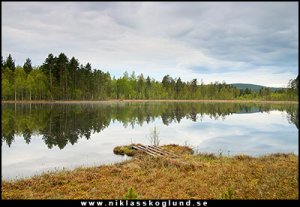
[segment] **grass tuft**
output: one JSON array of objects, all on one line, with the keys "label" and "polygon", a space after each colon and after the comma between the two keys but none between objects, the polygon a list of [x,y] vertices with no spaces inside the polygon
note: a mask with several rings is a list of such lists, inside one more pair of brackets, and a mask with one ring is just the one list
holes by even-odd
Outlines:
[{"label": "grass tuft", "polygon": [[129,145],[127,146],[118,146],[113,149],[114,154],[119,155],[124,155],[131,156],[131,157],[137,154],[137,150],[133,149],[132,146],[134,145]]},{"label": "grass tuft", "polygon": [[129,200],[138,199],[138,194],[134,192],[135,191],[131,188],[129,188],[127,193],[125,194],[124,199]]}]

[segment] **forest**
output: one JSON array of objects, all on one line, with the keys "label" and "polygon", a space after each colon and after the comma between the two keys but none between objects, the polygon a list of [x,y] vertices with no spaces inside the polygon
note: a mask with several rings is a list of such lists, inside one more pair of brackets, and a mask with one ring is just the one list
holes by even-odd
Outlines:
[{"label": "forest", "polygon": [[2,89],[2,100],[89,100],[128,99],[172,99],[195,100],[233,100],[237,99],[252,100],[277,100],[298,101],[299,76],[291,80],[287,84],[287,88],[273,92],[267,87],[263,88],[257,92],[249,89],[242,90],[228,84],[216,82],[208,84],[199,83],[196,78],[189,81],[182,81],[180,77],[173,78],[169,75],[165,75],[161,81],[156,80],[142,74],[136,75],[134,71],[130,74],[126,71],[120,78],[112,77],[109,72],[104,72],[99,69],[93,69],[90,63],[82,64],[73,56],[70,60],[64,53],[60,53],[57,57],[50,53],[41,66],[33,66],[30,58],[27,58],[23,66],[15,65],[15,61],[10,53],[4,61],[1,56],[1,73],[2,79],[1,83]]}]

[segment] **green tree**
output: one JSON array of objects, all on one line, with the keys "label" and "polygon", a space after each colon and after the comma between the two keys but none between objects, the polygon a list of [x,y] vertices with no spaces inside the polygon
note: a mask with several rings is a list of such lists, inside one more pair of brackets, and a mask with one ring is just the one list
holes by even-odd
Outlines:
[{"label": "green tree", "polygon": [[168,98],[175,98],[173,97],[175,86],[175,80],[171,77],[168,75],[166,75],[163,77],[162,84],[168,95],[167,99]]},{"label": "green tree", "polygon": [[26,74],[24,70],[20,67],[18,66],[15,71],[15,79],[14,83],[15,97],[15,101],[18,98],[23,100],[24,98],[25,89],[26,85]]},{"label": "green tree", "polygon": [[8,69],[9,68],[5,68],[5,69],[1,71],[2,79],[1,83],[2,89],[2,99],[13,99],[14,85],[14,73],[13,71]]},{"label": "green tree", "polygon": [[72,97],[74,100],[76,97],[76,90],[77,78],[77,74],[79,67],[79,61],[74,57],[73,56],[70,60],[69,65],[69,73],[70,73],[72,77],[71,78],[71,84],[68,85],[71,85],[72,89],[71,91]]},{"label": "green tree", "polygon": [[288,84],[288,88],[290,92],[296,94],[294,95],[298,94],[299,88],[299,74],[296,79],[291,79]]},{"label": "green tree", "polygon": [[267,100],[268,98],[269,100],[270,93],[270,89],[265,87],[264,87],[259,90],[259,95],[263,97],[263,98]]},{"label": "green tree", "polygon": [[11,54],[9,54],[5,62],[4,63],[4,68],[8,68],[13,71],[15,71],[16,68],[15,63],[15,62],[12,58]]},{"label": "green tree", "polygon": [[151,92],[152,90],[152,85],[151,80],[149,76],[147,76],[146,81],[145,96],[146,99],[150,99],[152,96]]},{"label": "green tree", "polygon": [[179,99],[180,95],[180,91],[181,92],[183,88],[183,84],[180,78],[178,78],[176,82],[175,89],[176,94],[176,98]]},{"label": "green tree", "polygon": [[145,80],[143,74],[140,75],[136,78],[138,78],[137,87],[137,96],[136,98],[140,99],[144,99],[145,95],[144,97],[145,89]]},{"label": "green tree", "polygon": [[9,99],[9,98],[11,95],[11,86],[9,82],[8,78],[2,76],[1,86],[2,94],[2,99]]},{"label": "green tree", "polygon": [[193,100],[196,96],[197,88],[197,79],[194,79],[191,81],[190,88],[191,93],[191,97]]},{"label": "green tree", "polygon": [[[58,73],[55,70],[56,59],[51,52],[45,60],[42,66],[42,70],[47,77],[49,77],[50,89],[51,99],[53,99],[53,95],[54,91],[53,89],[54,83],[57,83],[59,78],[59,77]],[[56,76],[55,73],[55,71],[56,72]],[[55,81],[54,79],[55,77]]]},{"label": "green tree", "polygon": [[129,99],[130,94],[131,90],[130,84],[128,80],[128,77],[124,76],[122,78],[118,79],[116,84],[117,92],[117,98],[120,99]]},{"label": "green tree", "polygon": [[32,71],[32,68],[33,70],[31,60],[28,58],[27,58],[23,66],[23,68],[27,75],[28,74]]},{"label": "green tree", "polygon": [[90,63],[87,63],[84,68],[84,81],[86,86],[85,88],[86,98],[89,99],[93,99],[92,92],[92,88],[93,82],[91,81],[93,76],[92,73],[92,67]]},{"label": "green tree", "polygon": [[56,75],[59,75],[59,83],[61,91],[61,95],[60,98],[62,99],[66,99],[67,97],[67,89],[68,67],[68,60],[67,56],[63,53],[60,53],[57,59],[56,64],[57,70],[60,72]]},{"label": "green tree", "polygon": [[32,91],[35,90],[35,86],[36,88],[35,83],[36,85],[35,81],[36,71],[32,71],[32,73],[31,71],[27,77],[26,82],[26,86],[28,87],[26,87],[29,92],[29,100],[32,100]]},{"label": "green tree", "polygon": [[36,72],[34,80],[35,80],[34,85],[35,93],[37,97],[42,100],[42,99],[46,99],[47,95],[47,87],[48,89],[47,84],[48,86],[47,81],[47,77],[43,74],[41,70],[35,70]]}]

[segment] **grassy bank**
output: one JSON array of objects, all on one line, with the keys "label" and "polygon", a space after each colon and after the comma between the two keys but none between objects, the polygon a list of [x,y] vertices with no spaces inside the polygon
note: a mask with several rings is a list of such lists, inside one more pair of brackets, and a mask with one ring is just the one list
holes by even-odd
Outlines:
[{"label": "grassy bank", "polygon": [[40,175],[31,178],[12,181],[2,181],[2,199],[122,199],[131,187],[140,199],[193,199],[298,199],[298,156],[291,154],[276,154],[255,158],[243,155],[231,157],[217,156],[210,154],[204,154],[194,155],[190,154],[190,150],[179,147],[172,146],[171,150],[182,154],[183,159],[179,160],[173,160],[151,157],[147,155],[140,153],[135,154],[132,159],[124,162],[111,165],[106,165],[97,167],[81,168],[71,171],[62,171]]}]

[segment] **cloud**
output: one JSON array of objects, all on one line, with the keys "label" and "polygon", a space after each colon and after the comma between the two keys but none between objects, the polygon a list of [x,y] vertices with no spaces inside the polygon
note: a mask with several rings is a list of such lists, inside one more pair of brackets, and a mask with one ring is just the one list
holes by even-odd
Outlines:
[{"label": "cloud", "polygon": [[[94,68],[104,68],[117,76],[122,74],[126,70],[131,70],[160,79],[166,74],[181,74],[186,78],[200,78],[204,77],[208,79],[228,77],[232,82],[240,82],[241,74],[245,75],[247,82],[260,83],[257,77],[269,75],[271,85],[282,85],[287,83],[289,79],[295,78],[298,72],[298,3],[293,2],[175,2],[59,2],[2,2],[2,53],[4,57],[11,53],[18,64],[23,64],[27,56],[32,59],[33,64],[40,65],[49,53],[57,55],[62,51],[69,57],[75,56],[82,63],[91,62]],[[283,78],[278,80],[280,73]]]}]

